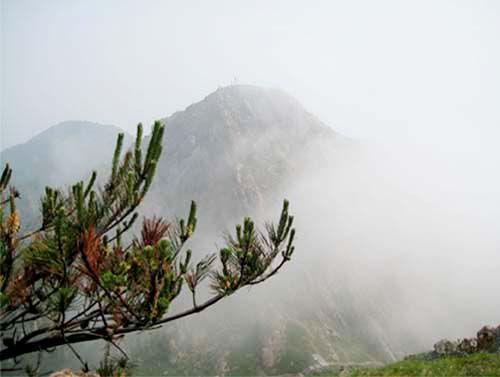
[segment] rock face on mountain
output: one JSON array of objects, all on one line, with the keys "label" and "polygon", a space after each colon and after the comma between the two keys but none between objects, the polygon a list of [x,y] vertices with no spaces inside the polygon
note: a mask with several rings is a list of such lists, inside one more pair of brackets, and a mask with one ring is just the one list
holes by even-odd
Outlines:
[{"label": "rock face on mountain", "polygon": [[201,101],[191,105],[183,111],[162,120],[166,125],[164,149],[150,199],[156,204],[161,201],[164,214],[177,215],[184,212],[190,200],[196,200],[200,208],[200,214],[220,225],[225,225],[222,220],[264,210],[266,196],[287,183],[299,166],[319,155],[318,150],[314,154],[308,153],[319,140],[329,140],[333,143],[336,138],[335,132],[309,113],[292,97],[279,90],[239,85],[219,89]]}]

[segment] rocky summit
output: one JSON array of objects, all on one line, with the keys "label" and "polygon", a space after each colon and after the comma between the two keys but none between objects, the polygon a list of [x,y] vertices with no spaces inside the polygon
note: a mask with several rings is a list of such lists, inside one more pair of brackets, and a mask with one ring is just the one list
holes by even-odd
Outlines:
[{"label": "rocky summit", "polygon": [[321,139],[333,143],[338,139],[336,133],[303,108],[297,100],[280,90],[243,85],[220,88],[199,102],[192,104],[184,110],[162,120],[166,127],[163,153],[150,199],[152,203],[162,202],[163,215],[177,215],[186,208],[190,200],[197,200],[201,210],[200,215],[223,227],[225,220],[264,209],[269,195],[285,185],[296,170],[308,160],[317,159],[320,150],[314,148]]}]

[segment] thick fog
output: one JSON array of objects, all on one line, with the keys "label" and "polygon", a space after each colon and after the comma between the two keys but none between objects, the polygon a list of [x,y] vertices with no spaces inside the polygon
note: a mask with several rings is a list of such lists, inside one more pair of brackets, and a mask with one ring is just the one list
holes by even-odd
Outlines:
[{"label": "thick fog", "polygon": [[[374,300],[382,309],[386,322],[384,328],[397,346],[412,352],[424,347],[428,348],[439,338],[465,337],[474,334],[479,323],[497,323],[500,317],[500,303],[496,292],[500,284],[498,272],[500,262],[498,226],[500,178],[494,174],[497,159],[462,163],[460,168],[454,166],[440,154],[421,148],[400,148],[377,145],[357,144],[335,154],[336,164],[307,170],[299,184],[291,189],[289,195],[296,208],[303,250],[297,255],[317,276],[350,292],[358,291],[365,305]],[[366,309],[369,313],[375,307],[368,305]]]},{"label": "thick fog", "polygon": [[[379,310],[384,311],[374,315],[397,354],[428,349],[434,342],[443,337],[454,338],[472,336],[477,330],[478,324],[497,323],[500,318],[500,303],[497,292],[500,282],[500,237],[498,232],[500,209],[500,178],[495,172],[499,162],[494,151],[485,149],[482,156],[460,156],[419,146],[389,146],[382,144],[360,142],[340,137],[336,143],[327,142],[311,145],[324,158],[311,161],[299,157],[289,184],[274,190],[266,210],[257,212],[260,219],[273,219],[279,211],[280,198],[290,198],[298,227],[297,251],[294,261],[274,283],[270,283],[267,298],[256,304],[260,313],[272,300],[286,306],[285,312],[292,310],[311,312],[319,310],[318,300],[330,300],[332,306],[342,310],[343,300],[358,301],[353,310],[367,314],[366,319]],[[339,295],[323,295],[323,290],[344,292]],[[357,323],[361,327],[370,327],[369,323]],[[318,301],[308,301],[315,296]]]}]

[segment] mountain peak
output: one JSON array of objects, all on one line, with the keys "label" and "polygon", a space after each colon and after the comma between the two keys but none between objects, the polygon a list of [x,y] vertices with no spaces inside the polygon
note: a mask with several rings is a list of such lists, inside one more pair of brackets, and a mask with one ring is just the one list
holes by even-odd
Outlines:
[{"label": "mountain peak", "polygon": [[111,125],[106,125],[88,121],[76,120],[67,120],[69,121],[64,121],[50,127],[35,135],[23,143],[9,147],[1,152],[3,155],[11,153],[11,151],[18,149],[20,145],[26,144],[29,145],[44,143],[51,143],[53,139],[57,139],[61,143],[68,139],[75,139],[80,137],[91,142],[97,137],[109,137],[113,135],[114,139],[119,132],[125,133],[127,139],[132,137],[127,133],[118,127]]},{"label": "mountain peak", "polygon": [[[220,88],[200,101],[191,105],[184,110],[162,120],[166,126],[163,152],[154,184],[156,194],[169,203],[172,214],[180,213],[175,204],[182,198],[181,204],[195,198],[204,208],[213,208],[213,197],[224,202],[216,208],[230,208],[229,213],[244,213],[251,209],[264,206],[263,198],[267,193],[283,184],[306,159],[314,159],[317,163],[321,158],[318,146],[320,141],[325,141],[330,145],[335,144],[336,133],[311,114],[293,97],[278,89],[269,89],[248,85],[234,85]],[[167,183],[181,189],[172,195],[165,193],[163,185]],[[220,213],[213,218],[223,218]]]},{"label": "mountain peak", "polygon": [[273,88],[262,87],[254,85],[242,84],[233,85],[218,87],[217,90],[208,95],[206,98],[215,97],[223,98],[240,97],[252,98],[253,97],[268,98],[266,99],[280,97],[284,99],[288,99],[289,101],[293,101],[297,104],[299,104],[297,100],[293,97],[281,89]]},{"label": "mountain peak", "polygon": [[163,120],[168,126],[169,132],[176,133],[175,127],[181,123],[189,127],[183,126],[183,131],[193,134],[200,133],[200,128],[213,131],[217,130],[232,133],[251,133],[258,137],[279,130],[286,131],[290,137],[303,137],[307,134],[317,134],[321,133],[333,135],[333,130],[325,125],[317,118],[306,110],[296,99],[280,89],[272,89],[249,85],[232,85],[224,87],[220,87],[202,100],[187,107],[184,111],[178,112]]},{"label": "mountain peak", "polygon": [[59,123],[49,128],[40,134],[48,132],[61,132],[68,131],[89,131],[89,127],[91,130],[97,129],[99,131],[124,132],[124,131],[115,126],[98,123],[89,121],[81,120],[68,120]]}]

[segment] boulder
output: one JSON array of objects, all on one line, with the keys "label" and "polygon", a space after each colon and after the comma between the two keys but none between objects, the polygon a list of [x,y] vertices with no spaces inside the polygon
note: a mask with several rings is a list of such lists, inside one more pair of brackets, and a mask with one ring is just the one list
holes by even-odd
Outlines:
[{"label": "boulder", "polygon": [[434,344],[434,349],[437,354],[441,356],[457,353],[458,349],[458,342],[449,341],[449,340],[444,339]]},{"label": "boulder", "polygon": [[478,347],[477,340],[476,338],[464,338],[458,342],[458,351],[462,353],[468,354],[476,352]]},{"label": "boulder", "polygon": [[498,337],[497,333],[497,329],[491,326],[485,326],[478,331],[477,336],[478,350],[483,351],[490,351],[494,346]]}]

